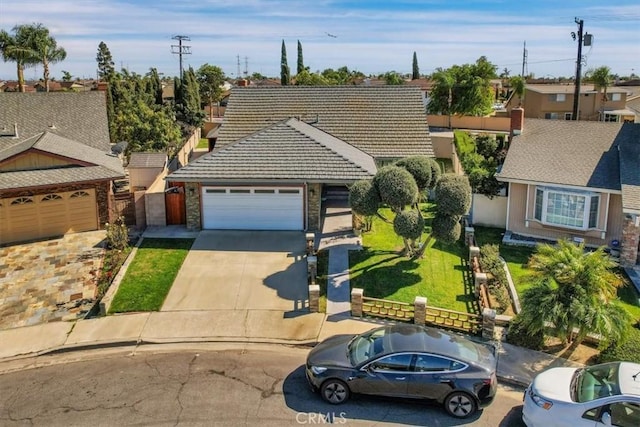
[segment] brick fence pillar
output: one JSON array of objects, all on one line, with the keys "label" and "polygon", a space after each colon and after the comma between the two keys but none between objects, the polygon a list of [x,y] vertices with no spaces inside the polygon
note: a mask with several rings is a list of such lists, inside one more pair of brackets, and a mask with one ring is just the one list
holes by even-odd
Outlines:
[{"label": "brick fence pillar", "polygon": [[476,258],[480,258],[480,248],[476,246],[470,246],[469,249],[469,257],[468,261],[470,266],[472,266],[474,257]]},{"label": "brick fence pillar", "polygon": [[493,309],[488,308],[484,308],[482,314],[482,336],[484,339],[493,340],[494,338],[496,311]]},{"label": "brick fence pillar", "polygon": [[467,245],[471,247],[475,244],[475,232],[474,227],[465,227],[465,241]]},{"label": "brick fence pillar", "polygon": [[363,317],[363,289],[359,288],[354,288],[351,292],[351,315],[354,317]]},{"label": "brick fence pillar", "polygon": [[310,312],[315,313],[319,312],[319,302],[320,290],[320,286],[315,284],[313,284],[309,286],[309,308]]},{"label": "brick fence pillar", "polygon": [[477,273],[474,273],[474,290],[476,297],[479,297],[480,295],[481,286],[484,285],[486,286],[487,282],[487,277],[486,273],[479,272],[475,272]]},{"label": "brick fence pillar", "polygon": [[622,245],[620,257],[620,261],[623,266],[628,267],[634,266],[637,262],[638,258],[638,249],[640,234],[640,227],[636,226],[636,218],[632,215],[626,215],[623,223],[622,240]]},{"label": "brick fence pillar", "polygon": [[426,321],[426,315],[427,299],[426,297],[416,296],[414,302],[414,323],[420,325],[425,325]]}]

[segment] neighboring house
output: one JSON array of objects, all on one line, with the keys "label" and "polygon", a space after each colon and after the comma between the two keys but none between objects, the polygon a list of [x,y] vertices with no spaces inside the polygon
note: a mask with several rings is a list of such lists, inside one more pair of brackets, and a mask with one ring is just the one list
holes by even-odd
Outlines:
[{"label": "neighboring house", "polygon": [[[572,120],[575,86],[570,84],[527,84],[522,105],[525,111],[525,118],[532,118],[558,120]],[[592,85],[581,85],[578,111],[580,120],[591,121],[620,122],[633,121],[633,112],[626,109],[626,103],[628,90],[622,87],[607,87],[607,100],[603,99],[604,95],[603,90],[599,90]],[[507,109],[516,108],[521,101],[516,95],[510,99]]]},{"label": "neighboring house", "polygon": [[377,166],[411,155],[434,156],[420,89],[416,87],[329,87],[233,88],[217,142],[216,149],[168,176],[167,180],[186,183],[187,228],[233,229],[317,230],[321,225],[322,194],[327,187],[345,186],[361,179],[371,178],[377,171]]},{"label": "neighboring house", "polygon": [[109,219],[109,197],[112,191],[112,180],[124,177],[121,159],[111,154],[110,148],[105,95],[101,92],[73,93],[59,93],[0,93],[0,244],[25,241],[63,235],[69,233],[100,229]]},{"label": "neighboring house", "polygon": [[621,259],[624,264],[636,264],[638,260],[638,251],[640,227],[640,125],[628,123],[610,123],[579,121],[555,121],[530,119],[513,138],[505,162],[497,176],[498,180],[508,183],[508,198],[506,231],[514,238],[521,236],[552,240],[566,238],[584,242],[589,246],[607,246],[621,250]]},{"label": "neighboring house", "polygon": [[634,113],[634,123],[640,123],[640,95],[636,95],[627,99],[627,101],[626,108]]},{"label": "neighboring house", "polygon": [[158,177],[167,167],[168,158],[166,153],[135,152],[130,154],[130,159],[127,168],[129,172],[129,186],[131,192],[139,191],[148,189]]}]

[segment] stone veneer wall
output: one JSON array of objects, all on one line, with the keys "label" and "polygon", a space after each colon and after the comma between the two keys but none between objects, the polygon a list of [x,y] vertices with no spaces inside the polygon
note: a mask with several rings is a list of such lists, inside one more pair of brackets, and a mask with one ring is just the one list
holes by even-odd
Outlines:
[{"label": "stone veneer wall", "polygon": [[307,210],[307,229],[311,231],[319,231],[321,224],[321,206],[322,184],[316,183],[307,184],[307,199],[308,203]]},{"label": "stone veneer wall", "polygon": [[197,230],[201,229],[201,216],[200,193],[200,187],[198,183],[188,182],[185,185],[186,220],[186,227],[190,230]]},{"label": "stone veneer wall", "polygon": [[638,250],[640,231],[640,227],[635,226],[635,216],[627,215],[624,220],[622,236],[622,246],[620,258],[621,264],[624,266],[634,266],[638,261]]}]

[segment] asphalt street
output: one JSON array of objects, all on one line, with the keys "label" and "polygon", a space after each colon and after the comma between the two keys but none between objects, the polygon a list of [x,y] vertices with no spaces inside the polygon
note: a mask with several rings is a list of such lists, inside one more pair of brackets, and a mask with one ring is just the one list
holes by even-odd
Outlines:
[{"label": "asphalt street", "polygon": [[128,426],[133,425],[156,426],[181,425],[248,426],[290,426],[330,424],[353,426],[384,426],[399,425],[422,426],[524,426],[520,420],[522,390],[501,386],[494,403],[475,417],[462,421],[450,418],[440,407],[420,402],[411,402],[359,396],[343,405],[335,406],[324,403],[319,396],[311,392],[304,377],[303,365],[308,349],[278,345],[225,345],[152,346],[106,349],[58,354],[0,364],[0,426],[40,425],[53,426]]}]

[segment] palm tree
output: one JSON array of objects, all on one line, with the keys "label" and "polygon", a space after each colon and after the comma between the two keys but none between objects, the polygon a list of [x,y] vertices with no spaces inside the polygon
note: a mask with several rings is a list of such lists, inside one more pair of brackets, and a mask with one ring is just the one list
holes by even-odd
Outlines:
[{"label": "palm tree", "polygon": [[30,47],[34,53],[33,60],[43,65],[43,80],[45,84],[46,91],[49,92],[49,83],[50,65],[61,61],[66,58],[66,52],[64,48],[57,46],[57,42],[50,34],[48,28],[44,27],[41,23],[35,24],[27,25],[25,30],[28,38]]},{"label": "palm tree", "polygon": [[[611,270],[615,265],[601,247],[593,252],[586,252],[583,244],[577,245],[562,239],[556,246],[546,244],[539,246],[529,262],[529,266],[532,270],[532,287],[523,293],[521,320],[530,335],[544,334],[550,324],[555,335],[563,341],[577,345],[590,333],[598,334],[602,337],[601,346],[612,340],[617,340],[625,335],[630,321],[630,315],[615,302],[617,288],[622,285],[622,280]],[[578,331],[574,341],[574,330]]]},{"label": "palm tree", "polygon": [[609,66],[601,66],[597,68],[588,72],[587,77],[594,83],[595,89],[600,93],[602,90],[602,95],[600,99],[600,120],[604,120],[604,105],[607,100],[607,92],[608,86],[610,86],[612,82],[612,78]]},{"label": "palm tree", "polygon": [[24,72],[24,68],[40,62],[35,59],[35,53],[30,42],[30,33],[26,25],[14,26],[12,30],[13,36],[4,30],[0,30],[0,53],[4,62],[16,62],[17,75],[19,91],[25,92]]}]

